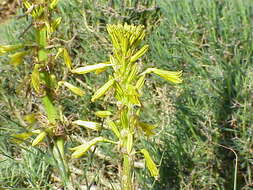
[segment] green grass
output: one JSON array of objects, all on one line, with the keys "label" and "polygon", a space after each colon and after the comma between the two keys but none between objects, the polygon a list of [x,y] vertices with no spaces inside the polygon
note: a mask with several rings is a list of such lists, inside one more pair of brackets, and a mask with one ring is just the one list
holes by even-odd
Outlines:
[{"label": "green grass", "polygon": [[[253,170],[252,156],[253,138],[253,124],[252,120],[253,110],[253,80],[252,59],[253,37],[252,33],[253,25],[253,3],[249,0],[182,0],[176,1],[172,0],[140,1],[142,5],[137,6],[134,0],[124,6],[118,1],[61,1],[59,14],[65,13],[59,33],[60,39],[67,40],[74,39],[66,44],[76,66],[106,61],[111,49],[105,27],[107,23],[125,22],[146,25],[148,30],[147,41],[151,49],[144,60],[148,66],[154,66],[170,70],[184,70],[184,83],[178,87],[172,87],[161,80],[147,80],[147,87],[144,92],[145,108],[149,111],[142,116],[145,121],[158,124],[157,136],[152,139],[152,147],[144,142],[142,146],[148,149],[160,165],[160,180],[154,183],[147,170],[141,169],[136,169],[136,176],[141,189],[167,190],[193,190],[197,189],[210,190],[228,190],[233,189],[236,183],[236,189],[251,190],[253,186],[252,174]],[[45,147],[36,148],[28,148],[29,143],[16,146],[11,141],[10,134],[25,130],[21,127],[22,119],[17,119],[30,111],[39,109],[34,97],[25,98],[16,94],[15,90],[29,70],[26,66],[14,69],[6,64],[7,58],[0,58],[0,71],[1,92],[6,96],[0,96],[0,106],[1,110],[0,123],[0,187],[19,189],[26,188],[43,189],[52,189],[59,188],[60,184],[57,180],[58,175],[51,160],[45,151]],[[111,148],[103,145],[96,149],[103,155],[112,155],[116,158],[112,160],[104,160],[96,154],[89,153],[86,158],[70,161],[75,182],[80,185],[79,189],[83,189],[87,184],[91,184],[98,189],[113,189],[112,185],[117,185],[117,155],[113,155]],[[106,78],[90,74],[79,79],[92,88],[88,89],[84,87],[88,96],[83,98],[78,98],[67,92],[63,93],[59,100],[67,117],[94,119],[93,112],[101,107],[96,103],[88,103],[95,86],[101,85]],[[27,25],[24,18],[9,25],[6,33],[1,32],[5,31],[6,26],[0,26],[0,41],[8,37],[11,44]],[[73,147],[80,138],[87,139],[97,134],[91,134],[84,130],[76,130],[67,147]],[[234,150],[238,157],[238,170],[235,172],[235,155],[230,149]],[[75,77],[70,75],[67,79],[80,86]],[[235,174],[238,180],[234,184]],[[110,137],[110,133],[102,132]]]}]

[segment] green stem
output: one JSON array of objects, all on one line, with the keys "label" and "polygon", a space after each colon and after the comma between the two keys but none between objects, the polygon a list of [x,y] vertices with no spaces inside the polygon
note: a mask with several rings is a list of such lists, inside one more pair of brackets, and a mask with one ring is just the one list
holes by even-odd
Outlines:
[{"label": "green stem", "polygon": [[[70,179],[70,175],[68,167],[65,156],[64,147],[64,143],[65,141],[63,137],[58,137],[54,139],[54,143],[52,153],[56,161],[58,166],[60,169],[61,176],[67,189],[71,190],[74,189]],[[46,86],[46,95],[42,98],[42,102],[44,106],[45,111],[50,124],[55,125],[57,125],[57,121],[59,120],[59,113],[53,102],[53,98],[51,90],[52,84],[52,83],[49,71],[44,71],[40,73]],[[46,27],[44,27],[36,31],[37,42],[39,47],[38,54],[38,59],[39,63],[43,64],[43,63],[47,64],[48,58],[48,54],[46,49],[45,48],[47,45],[47,34]]]},{"label": "green stem", "polygon": [[121,180],[122,190],[134,190],[134,187],[132,175],[133,165],[133,161],[130,155],[126,154],[124,154],[123,159],[123,166],[122,177],[121,175],[122,179]]}]

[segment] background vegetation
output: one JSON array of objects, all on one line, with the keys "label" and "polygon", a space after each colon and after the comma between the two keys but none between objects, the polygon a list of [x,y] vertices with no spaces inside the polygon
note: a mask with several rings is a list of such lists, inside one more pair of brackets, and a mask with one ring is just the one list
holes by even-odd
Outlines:
[{"label": "background vegetation", "polygon": [[[60,0],[59,15],[64,16],[59,32],[60,39],[55,39],[67,46],[76,67],[85,63],[90,64],[106,61],[111,48],[105,28],[107,23],[126,22],[132,24],[145,24],[148,34],[146,41],[151,47],[148,54],[142,61],[148,65],[170,70],[184,70],[184,83],[179,86],[172,87],[160,79],[147,81],[148,87],[144,91],[146,103],[144,106],[147,110],[142,119],[158,125],[155,137],[151,139],[152,145],[145,144],[141,145],[151,151],[156,162],[160,164],[160,179],[155,182],[143,168],[142,159],[136,160],[136,176],[141,189],[168,190],[189,190],[193,189],[214,190],[228,190],[233,189],[235,176],[237,189],[249,190],[253,189],[253,123],[252,119],[253,111],[253,71],[252,67],[253,29],[253,5],[251,0],[136,0],[121,1],[117,0],[74,0],[70,1]],[[25,114],[38,111],[38,103],[35,97],[31,96],[25,97],[28,84],[24,77],[28,73],[29,57],[24,65],[14,68],[8,64],[8,57],[0,57],[0,84],[0,187],[4,189],[60,189],[59,176],[54,168],[53,163],[42,144],[39,148],[31,148],[28,142],[18,145],[14,143],[11,134],[23,131]],[[71,160],[71,168],[75,182],[79,189],[117,189],[117,157],[108,146],[102,145],[81,160]],[[67,79],[86,89],[87,96],[80,98],[66,91],[62,93],[59,100],[64,109],[64,113],[69,119],[80,118],[95,119],[93,113],[100,108],[98,103],[89,103],[94,86],[98,86],[104,82],[105,76],[101,78],[93,74],[89,74],[78,77],[70,75]],[[11,43],[31,39],[34,34],[28,30],[26,34],[17,39],[28,26],[29,20],[25,17],[18,19],[13,19],[0,25],[0,43]],[[72,137],[68,146],[72,147],[80,141],[96,134],[91,134],[84,130],[78,129]],[[113,160],[109,159],[108,155],[115,156]],[[16,11],[21,15],[21,10]]]}]

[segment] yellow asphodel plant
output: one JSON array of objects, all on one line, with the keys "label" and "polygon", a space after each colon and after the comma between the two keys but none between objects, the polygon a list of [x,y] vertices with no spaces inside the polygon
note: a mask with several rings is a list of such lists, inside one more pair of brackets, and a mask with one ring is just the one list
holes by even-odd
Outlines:
[{"label": "yellow asphodel plant", "polygon": [[113,46],[113,53],[110,57],[110,61],[93,65],[89,65],[71,70],[73,73],[84,74],[91,72],[99,73],[112,66],[114,72],[109,77],[107,82],[103,86],[98,89],[92,97],[91,101],[95,101],[105,95],[109,91],[113,91],[116,102],[116,114],[106,110],[99,111],[95,114],[100,117],[106,118],[106,124],[114,133],[118,140],[117,142],[112,141],[101,137],[97,137],[86,144],[81,145],[72,149],[74,152],[71,157],[77,158],[81,157],[92,146],[99,142],[107,142],[116,144],[119,148],[119,152],[122,156],[123,161],[120,173],[121,179],[121,188],[124,190],[134,190],[133,165],[135,154],[142,153],[146,161],[146,165],[152,176],[157,179],[159,175],[159,170],[146,149],[136,150],[136,144],[141,138],[136,134],[142,131],[145,136],[153,135],[155,127],[152,125],[142,122],[140,118],[140,113],[142,109],[141,96],[140,92],[144,84],[147,74],[155,74],[173,83],[177,84],[182,82],[181,76],[183,72],[168,71],[156,68],[149,68],[142,72],[142,68],[141,61],[137,61],[147,52],[149,46],[145,45],[140,48],[138,48],[145,36],[145,31],[144,26],[141,25],[137,26],[125,24],[119,24],[115,25],[107,25],[107,30],[111,38]]}]

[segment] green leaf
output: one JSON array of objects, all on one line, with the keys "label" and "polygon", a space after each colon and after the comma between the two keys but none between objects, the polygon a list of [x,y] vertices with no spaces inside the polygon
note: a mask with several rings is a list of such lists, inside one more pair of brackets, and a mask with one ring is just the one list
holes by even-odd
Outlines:
[{"label": "green leaf", "polygon": [[54,124],[59,117],[57,109],[54,105],[53,102],[52,98],[48,95],[47,95],[42,98],[42,102],[44,106],[47,116],[48,119],[51,124]]},{"label": "green leaf", "polygon": [[152,159],[150,155],[146,149],[141,149],[141,151],[140,151],[144,156],[146,163],[147,166],[149,171],[150,171],[151,176],[155,177],[156,181],[158,178],[159,174],[159,170],[158,170],[156,165]]}]

